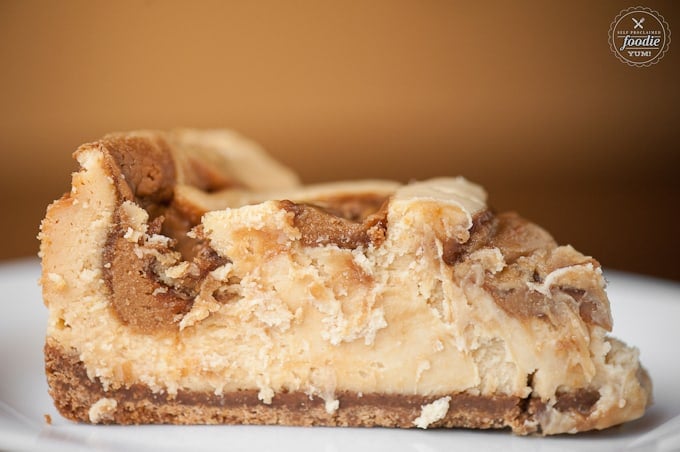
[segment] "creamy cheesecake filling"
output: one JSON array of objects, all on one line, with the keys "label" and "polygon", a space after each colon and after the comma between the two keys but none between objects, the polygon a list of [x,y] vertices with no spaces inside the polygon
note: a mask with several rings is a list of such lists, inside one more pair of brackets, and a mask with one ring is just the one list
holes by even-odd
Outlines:
[{"label": "creamy cheesecake filling", "polygon": [[[484,190],[462,179],[439,179],[406,185],[369,181],[344,188],[340,185],[301,188],[283,173],[288,186],[276,197],[269,186],[251,188],[258,178],[241,179],[202,175],[203,186],[192,181],[198,164],[181,153],[184,145],[195,151],[198,141],[175,136],[168,143],[143,136],[84,147],[76,154],[82,170],[74,175],[72,192],[52,206],[43,225],[43,237],[78,237],[66,246],[43,241],[43,286],[51,295],[48,335],[66,349],[76,349],[89,377],[111,390],[142,383],[153,392],[177,396],[189,391],[220,395],[251,389],[264,404],[271,404],[285,392],[321,397],[329,414],[342,408],[338,394],[409,394],[437,398],[460,394],[525,400],[544,432],[603,427],[641,415],[648,399],[635,351],[605,336],[612,323],[599,264],[569,247],[558,247],[546,232],[513,214],[493,215],[487,208]],[[149,161],[136,160],[141,152]]]}]

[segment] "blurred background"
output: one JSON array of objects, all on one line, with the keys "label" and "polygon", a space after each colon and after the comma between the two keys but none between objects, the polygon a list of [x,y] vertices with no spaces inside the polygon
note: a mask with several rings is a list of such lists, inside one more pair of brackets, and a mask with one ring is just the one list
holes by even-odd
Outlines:
[{"label": "blurred background", "polygon": [[[680,280],[680,174],[680,4],[676,1],[482,1],[140,1],[0,1],[0,207],[0,260],[36,255],[38,226],[47,204],[69,189],[70,174],[76,167],[70,155],[79,145],[109,132],[143,128],[166,129],[176,127],[233,128],[261,143],[272,155],[298,171],[305,182],[372,177],[405,180],[460,174],[485,186],[496,211],[515,210],[549,230],[560,241],[598,258],[605,267]],[[640,4],[656,9],[667,19],[674,37],[668,55],[650,68],[632,68],[620,62],[610,51],[607,39],[610,23],[623,8]]]}]

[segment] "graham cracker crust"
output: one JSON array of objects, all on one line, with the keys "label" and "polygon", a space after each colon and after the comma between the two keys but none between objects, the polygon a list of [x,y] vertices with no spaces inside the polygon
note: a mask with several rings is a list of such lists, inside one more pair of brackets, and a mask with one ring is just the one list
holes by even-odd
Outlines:
[{"label": "graham cracker crust", "polygon": [[302,392],[277,393],[270,404],[265,404],[258,399],[256,389],[215,395],[211,392],[180,391],[173,397],[165,393],[154,393],[148,386],[141,384],[105,391],[99,381],[89,379],[84,366],[75,352],[67,352],[61,347],[48,341],[45,346],[45,362],[49,391],[59,412],[66,418],[74,421],[91,423],[90,408],[103,398],[116,400],[115,409],[96,421],[103,424],[247,424],[305,426],[383,427],[415,428],[414,420],[421,415],[421,407],[445,396],[451,397],[447,414],[441,419],[430,424],[427,428],[450,428],[454,427],[484,429],[510,428],[516,432],[530,433],[535,427],[527,431],[525,421],[529,416],[527,399],[505,396],[484,397],[461,393],[430,396],[387,394],[360,394],[352,392],[338,392],[339,409],[330,414],[326,411],[323,398],[313,398]]}]

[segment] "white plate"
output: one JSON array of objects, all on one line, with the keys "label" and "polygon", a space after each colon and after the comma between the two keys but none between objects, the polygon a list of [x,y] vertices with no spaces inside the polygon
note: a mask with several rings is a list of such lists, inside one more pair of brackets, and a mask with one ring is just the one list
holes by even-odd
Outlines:
[{"label": "white plate", "polygon": [[[610,281],[609,291],[615,323],[614,335],[640,348],[642,361],[651,374],[654,385],[655,404],[642,419],[601,432],[543,438],[537,437],[517,437],[506,431],[433,430],[270,427],[266,426],[96,426],[75,424],[59,417],[49,397],[43,371],[42,349],[47,312],[42,303],[37,280],[40,272],[38,260],[32,259],[0,265],[0,449],[5,450],[176,450],[209,451],[214,450],[333,451],[351,448],[354,452],[411,450],[420,452],[445,450],[510,451],[534,451],[675,450],[680,449],[680,355],[677,348],[680,343],[680,284],[614,272],[605,273]],[[45,414],[52,416],[52,425],[45,423]]]}]

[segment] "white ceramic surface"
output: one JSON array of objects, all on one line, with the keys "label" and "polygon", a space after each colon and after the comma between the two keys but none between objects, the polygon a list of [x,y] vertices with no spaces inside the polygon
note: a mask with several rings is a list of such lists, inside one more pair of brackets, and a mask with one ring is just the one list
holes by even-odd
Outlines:
[{"label": "white ceramic surface", "polygon": [[[0,450],[20,450],[109,451],[126,450],[211,451],[216,450],[325,451],[329,452],[350,449],[356,452],[396,451],[401,450],[422,452],[475,450],[480,451],[608,451],[615,450],[660,451],[680,450],[680,296],[680,284],[616,272],[606,272],[615,325],[614,335],[640,348],[643,364],[649,369],[654,385],[655,404],[642,419],[602,432],[544,438],[536,437],[516,437],[506,431],[420,430],[279,427],[259,426],[96,426],[75,424],[65,420],[56,412],[48,395],[43,370],[42,349],[47,312],[42,303],[38,285],[39,263],[35,258],[0,264]],[[45,423],[45,414],[51,415],[52,425]]]}]

